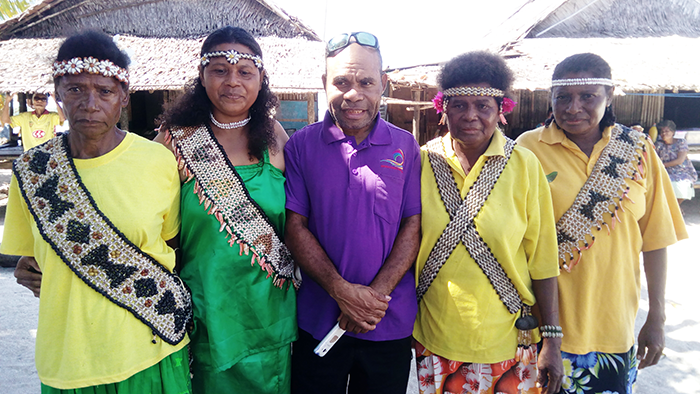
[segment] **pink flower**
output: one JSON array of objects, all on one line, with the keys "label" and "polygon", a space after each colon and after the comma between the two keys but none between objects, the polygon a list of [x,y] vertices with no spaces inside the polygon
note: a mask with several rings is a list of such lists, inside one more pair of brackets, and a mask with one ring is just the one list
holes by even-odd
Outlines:
[{"label": "pink flower", "polygon": [[443,94],[440,90],[435,96],[432,101],[435,109],[439,115],[443,110]]},{"label": "pink flower", "polygon": [[517,104],[517,102],[515,102],[509,98],[508,97],[504,97],[502,104],[502,110],[504,114],[507,114],[513,111],[513,110]]}]

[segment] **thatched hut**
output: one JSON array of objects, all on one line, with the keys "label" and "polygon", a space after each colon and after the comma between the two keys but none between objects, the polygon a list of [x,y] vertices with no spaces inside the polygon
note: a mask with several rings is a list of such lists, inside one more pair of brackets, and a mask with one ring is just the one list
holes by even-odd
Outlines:
[{"label": "thatched hut", "polygon": [[198,54],[204,37],[213,30],[228,25],[243,27],[255,36],[262,48],[273,91],[280,97],[282,103],[276,115],[286,129],[294,130],[316,120],[318,92],[322,90],[321,77],[323,70],[323,44],[315,33],[298,20],[266,0],[93,0],[45,0],[18,16],[0,24],[0,91],[24,92],[53,90],[50,66],[62,38],[82,29],[97,29],[116,36],[116,43],[132,57],[131,78],[131,101],[127,111],[123,112],[121,126],[137,133],[146,133],[154,128],[154,119],[161,113],[163,104],[179,95],[186,82],[197,75]]},{"label": "thatched hut", "polygon": [[[617,88],[613,104],[619,122],[626,124],[640,123],[647,128],[663,118],[672,119],[682,128],[700,127],[700,75],[696,71],[695,57],[688,55],[690,49],[700,46],[700,3],[689,0],[648,0],[644,2],[633,0],[555,0],[537,0],[527,2],[515,13],[499,24],[483,38],[484,48],[502,54],[516,74],[514,98],[519,104],[511,115],[507,116],[510,123],[506,129],[513,136],[534,127],[546,118],[549,105],[549,87],[553,69],[561,60],[575,53],[592,52],[600,55],[610,63]],[[391,97],[409,100],[389,107],[389,119],[397,119],[409,128],[416,122],[421,142],[437,133],[437,117],[432,109],[415,112],[415,108],[427,108],[430,100],[436,92],[435,78],[439,70],[439,64],[395,70],[389,73]]]}]

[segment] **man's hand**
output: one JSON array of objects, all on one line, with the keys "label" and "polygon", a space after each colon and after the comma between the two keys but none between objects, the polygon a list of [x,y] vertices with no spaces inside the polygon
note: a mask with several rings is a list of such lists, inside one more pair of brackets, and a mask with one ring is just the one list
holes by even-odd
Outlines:
[{"label": "man's hand", "polygon": [[26,287],[34,293],[35,297],[39,297],[42,277],[42,274],[37,262],[34,257],[22,256],[18,262],[14,274],[17,280],[17,283]]},{"label": "man's hand", "polygon": [[664,322],[655,322],[648,318],[641,329],[638,338],[638,350],[637,357],[640,361],[637,369],[642,369],[646,367],[656,365],[662,356],[665,345]]},{"label": "man's hand", "polygon": [[347,331],[355,333],[365,333],[374,329],[384,316],[388,307],[388,303],[391,298],[378,292],[370,287],[346,282],[342,289],[338,291],[334,291],[332,295],[338,304],[341,310],[341,314],[339,318],[339,326]]}]

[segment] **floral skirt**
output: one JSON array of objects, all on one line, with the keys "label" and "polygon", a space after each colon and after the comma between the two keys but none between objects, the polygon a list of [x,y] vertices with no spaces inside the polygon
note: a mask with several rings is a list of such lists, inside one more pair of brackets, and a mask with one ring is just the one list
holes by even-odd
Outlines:
[{"label": "floral skirt", "polygon": [[627,353],[605,353],[593,352],[583,355],[572,354],[562,351],[564,370],[564,378],[562,384],[562,393],[578,393],[632,394],[633,390],[633,385],[636,380],[637,370],[636,348],[633,346]]},{"label": "floral skirt", "polygon": [[473,394],[493,394],[497,393],[518,394],[533,394],[540,393],[539,389],[535,387],[537,376],[537,361],[536,356],[526,365],[513,359],[493,364],[482,364],[453,361],[434,354],[416,341],[416,357],[418,377],[418,386],[421,394]]}]

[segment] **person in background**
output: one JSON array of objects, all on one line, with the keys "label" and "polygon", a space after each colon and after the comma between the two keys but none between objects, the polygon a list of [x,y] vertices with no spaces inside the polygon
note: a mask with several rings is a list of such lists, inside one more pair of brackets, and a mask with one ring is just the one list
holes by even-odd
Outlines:
[{"label": "person in background", "polygon": [[23,148],[26,151],[54,137],[56,127],[62,125],[66,118],[62,109],[54,97],[53,99],[56,104],[57,112],[50,112],[46,109],[50,95],[45,93],[35,93],[28,95],[27,104],[34,111],[21,113],[14,116],[10,116],[10,106],[9,104],[14,96],[13,94],[5,96],[5,101],[6,105],[2,108],[0,118],[3,124],[10,124],[12,128],[20,127],[20,132]]},{"label": "person in background", "polygon": [[698,177],[697,173],[688,155],[688,144],[685,138],[674,138],[676,127],[675,123],[671,120],[663,120],[656,125],[660,132],[659,139],[655,144],[656,151],[663,163],[670,178],[674,193],[677,199],[679,206],[683,201],[692,199],[695,195],[694,190],[694,184]]},{"label": "person in background", "polygon": [[[298,294],[299,340],[293,344],[292,369],[292,392],[297,394],[332,393],[374,393],[406,394],[411,358],[411,336],[416,310],[414,275],[409,269],[415,261],[420,235],[420,149],[411,134],[384,121],[378,115],[382,92],[386,86],[387,76],[383,73],[378,39],[365,31],[335,36],[327,44],[326,73],[323,77],[329,108],[323,121],[308,126],[292,135],[284,150],[287,169],[287,214],[286,241],[295,259],[301,267],[304,280]],[[346,332],[322,359],[313,350],[336,324]]]},{"label": "person in background", "polygon": [[295,289],[292,285],[295,266],[282,240],[285,220],[284,163],[283,148],[288,138],[282,127],[271,115],[279,101],[271,91],[261,48],[254,38],[244,29],[227,26],[211,33],[202,44],[198,76],[188,86],[184,95],[166,110],[161,131],[156,138],[170,148],[181,164],[182,197],[181,208],[182,221],[181,240],[182,262],[181,277],[192,291],[194,315],[191,349],[194,393],[253,393],[282,394],[290,392],[291,344],[297,337]]},{"label": "person in background", "polygon": [[107,393],[134,394],[190,394],[187,324],[191,317],[190,293],[173,272],[176,264],[175,247],[180,225],[179,181],[176,161],[164,146],[116,128],[122,110],[129,102],[128,56],[117,47],[110,37],[100,32],[87,32],[70,37],[60,46],[53,68],[54,83],[57,95],[63,102],[70,124],[69,132],[27,151],[14,162],[1,253],[21,256],[15,271],[17,282],[40,296],[35,360],[43,394],[84,394]]},{"label": "person in background", "polygon": [[[643,134],[616,123],[611,104],[614,89],[610,65],[598,55],[585,53],[570,56],[557,65],[553,73],[551,95],[554,118],[543,127],[522,134],[515,142],[536,154],[549,178],[559,247],[559,264],[565,271],[558,278],[560,320],[564,335],[561,346],[564,364],[563,392],[568,393],[631,393],[638,369],[655,365],[661,358],[664,346],[666,247],[688,236],[667,174],[651,143]],[[635,347],[634,325],[639,305],[641,286],[639,254],[643,254],[643,263],[648,285],[649,311]]]}]

